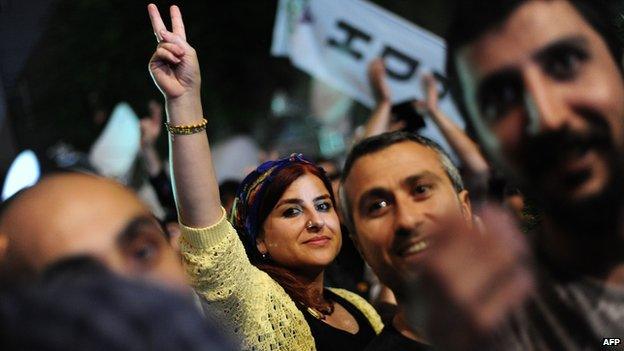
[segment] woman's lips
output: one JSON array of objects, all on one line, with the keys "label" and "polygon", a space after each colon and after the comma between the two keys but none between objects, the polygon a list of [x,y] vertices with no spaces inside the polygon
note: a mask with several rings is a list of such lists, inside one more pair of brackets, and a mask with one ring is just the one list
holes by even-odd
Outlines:
[{"label": "woman's lips", "polygon": [[307,240],[302,243],[306,244],[318,246],[322,246],[329,242],[331,239],[330,237],[323,235],[319,236],[317,236],[308,240]]}]

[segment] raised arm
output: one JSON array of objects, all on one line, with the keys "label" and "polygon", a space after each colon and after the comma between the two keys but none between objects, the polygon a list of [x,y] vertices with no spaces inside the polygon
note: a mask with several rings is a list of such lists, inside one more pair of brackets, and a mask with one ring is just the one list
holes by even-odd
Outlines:
[{"label": "raised arm", "polygon": [[369,76],[369,81],[376,101],[376,105],[370,117],[366,123],[365,126],[364,138],[384,133],[388,131],[391,123],[391,101],[390,90],[386,82],[385,66],[381,58],[377,58],[370,63],[368,72]]},{"label": "raised arm", "polygon": [[469,138],[462,129],[457,126],[454,122],[439,109],[438,102],[438,95],[435,78],[430,75],[426,75],[423,80],[424,89],[426,93],[426,101],[415,101],[416,108],[420,110],[425,109],[432,120],[438,127],[450,145],[457,154],[471,176],[487,176],[489,173],[489,166],[476,143]]},{"label": "raised arm", "polygon": [[[153,29],[159,43],[149,63],[149,71],[155,83],[165,97],[168,123],[173,126],[185,126],[199,124],[204,117],[201,104],[200,93],[201,78],[199,64],[195,50],[187,43],[183,21],[179,8],[175,5],[170,8],[172,31],[167,30],[155,4],[149,4],[148,11]],[[187,226],[200,228],[209,226],[217,222],[221,216],[218,186],[213,168],[207,134],[203,131],[189,135],[170,135],[169,139],[172,170],[172,179],[180,221]]]}]

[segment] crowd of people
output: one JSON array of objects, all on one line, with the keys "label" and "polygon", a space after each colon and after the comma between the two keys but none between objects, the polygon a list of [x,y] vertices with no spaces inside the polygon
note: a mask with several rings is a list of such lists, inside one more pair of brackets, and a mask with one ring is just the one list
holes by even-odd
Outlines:
[{"label": "crowd of people", "polygon": [[[202,113],[200,64],[197,54],[188,42],[180,8],[170,7],[170,31],[155,4],[147,7],[157,44],[148,69],[165,100],[166,123],[159,103],[150,104],[151,116],[142,122],[141,156],[166,215],[159,220],[132,189],[95,174],[68,171],[52,173],[0,204],[0,349],[213,350],[591,350],[617,346],[624,335],[624,92],[623,48],[604,4],[594,0],[517,0],[485,2],[462,0],[457,3],[447,40],[447,72],[451,93],[471,132],[462,130],[438,108],[436,79],[424,76],[425,99],[412,102],[413,109],[436,124],[460,160],[458,166],[437,143],[407,128],[403,118],[393,114],[383,60],[372,61],[368,76],[377,101],[362,137],[351,147],[342,165],[297,154],[265,161],[238,182],[217,183],[207,132],[212,121]],[[171,174],[167,173],[153,146],[162,128],[168,134]]]}]

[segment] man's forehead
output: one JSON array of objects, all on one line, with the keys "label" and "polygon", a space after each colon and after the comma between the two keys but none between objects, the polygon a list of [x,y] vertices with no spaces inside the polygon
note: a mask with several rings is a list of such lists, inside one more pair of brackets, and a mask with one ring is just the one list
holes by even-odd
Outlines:
[{"label": "man's forehead", "polygon": [[72,229],[77,229],[96,227],[119,231],[128,220],[138,215],[149,214],[145,206],[130,192],[121,186],[109,181],[89,176],[68,174],[49,177],[34,187],[11,206],[6,214],[7,220],[11,225],[24,228],[29,227],[33,233],[44,233],[52,231],[56,231],[67,234],[76,232],[78,236],[81,232]]},{"label": "man's forehead", "polygon": [[361,193],[372,187],[381,187],[391,184],[401,183],[407,178],[427,171],[436,174],[444,175],[444,172],[437,152],[432,149],[411,141],[406,141],[389,146],[382,150],[363,156],[354,163],[350,173],[345,184],[347,192],[352,194]]},{"label": "man's forehead", "polygon": [[458,54],[458,64],[474,78],[478,80],[491,72],[519,65],[527,61],[541,49],[558,40],[575,36],[596,36],[595,32],[574,7],[568,1],[560,0],[552,1],[529,1],[515,9],[503,23],[487,32],[478,39],[463,47]]}]

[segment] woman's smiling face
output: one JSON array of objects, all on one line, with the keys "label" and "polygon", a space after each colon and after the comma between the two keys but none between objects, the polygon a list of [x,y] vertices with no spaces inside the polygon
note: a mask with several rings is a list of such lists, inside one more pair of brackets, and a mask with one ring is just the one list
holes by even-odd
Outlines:
[{"label": "woman's smiling face", "polygon": [[257,240],[257,247],[260,252],[268,254],[273,262],[294,271],[303,272],[316,272],[325,268],[335,259],[341,247],[341,234],[339,220],[332,201],[330,191],[319,177],[306,172],[289,185],[267,217],[262,226],[262,231]]}]

